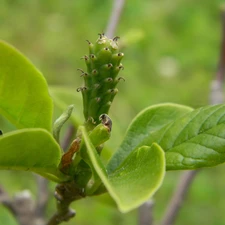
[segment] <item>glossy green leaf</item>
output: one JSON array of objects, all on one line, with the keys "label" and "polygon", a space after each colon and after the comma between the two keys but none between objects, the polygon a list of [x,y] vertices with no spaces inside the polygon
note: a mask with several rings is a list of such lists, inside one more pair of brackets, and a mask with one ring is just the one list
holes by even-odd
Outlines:
[{"label": "glossy green leaf", "polygon": [[[110,173],[116,169],[130,153],[132,151],[138,146],[140,146],[140,143],[148,137],[153,133],[165,126],[169,123],[175,119],[180,117],[189,112],[192,111],[192,108],[185,106],[176,104],[168,103],[160,104],[151,106],[147,108],[142,111],[134,118],[129,127],[127,131],[124,139],[122,143],[111,159],[107,167],[107,171]],[[151,146],[152,142],[151,144],[147,146]]]},{"label": "glossy green leaf", "polygon": [[32,171],[37,173],[47,178],[57,182],[61,182],[66,180],[67,178],[58,170],[58,166],[60,162],[61,155],[61,151],[60,147],[54,139],[51,134],[44,129],[38,128],[32,128],[30,129],[23,129],[13,132],[7,133],[0,137],[0,169],[11,170],[17,170]]},{"label": "glossy green leaf", "polygon": [[177,119],[161,129],[153,133],[139,145],[150,145],[154,142],[158,143],[166,153],[166,166],[167,170],[188,169],[194,169],[202,167],[210,167],[225,162],[225,105],[216,105],[212,106],[208,106],[197,109],[189,113],[182,117]]},{"label": "glossy green leaf", "polygon": [[101,179],[103,183],[107,189],[109,193],[116,202],[121,212],[125,212],[129,211],[139,206],[152,196],[157,190],[160,186],[164,177],[165,169],[165,160],[164,151],[156,144],[152,144],[152,147],[143,146],[132,152],[124,161],[119,168],[112,173],[113,174],[108,175],[106,170],[99,157],[96,150],[90,140],[86,131],[84,127],[81,127],[82,134],[87,148],[87,152],[89,156],[95,171]]},{"label": "glossy green leaf", "polygon": [[45,79],[39,71],[19,52],[14,48],[6,43],[0,40],[0,113],[3,115],[15,125],[19,128],[32,128],[37,127],[44,128],[50,131],[52,123],[52,116],[53,104],[48,92],[47,84]]}]

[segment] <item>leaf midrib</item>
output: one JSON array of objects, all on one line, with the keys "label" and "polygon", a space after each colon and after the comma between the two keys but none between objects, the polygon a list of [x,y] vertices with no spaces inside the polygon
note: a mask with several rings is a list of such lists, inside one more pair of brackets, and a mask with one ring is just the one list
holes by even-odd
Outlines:
[{"label": "leaf midrib", "polygon": [[[189,142],[190,143],[196,144],[196,145],[200,143],[197,143],[191,142],[191,140],[202,134],[206,134],[208,135],[217,137],[224,140],[224,138],[214,135],[207,133],[209,131],[217,126],[221,125],[219,124],[223,124],[225,123],[220,123],[218,124],[217,124],[209,129],[203,130],[205,131],[199,132],[196,136],[190,137],[192,138],[187,139],[181,143],[180,143],[176,145],[172,145],[172,147],[167,149],[164,149],[165,152],[167,152],[176,147],[179,147],[181,145]],[[177,139],[177,137],[174,142],[175,143]],[[160,145],[160,142],[159,143]]]}]

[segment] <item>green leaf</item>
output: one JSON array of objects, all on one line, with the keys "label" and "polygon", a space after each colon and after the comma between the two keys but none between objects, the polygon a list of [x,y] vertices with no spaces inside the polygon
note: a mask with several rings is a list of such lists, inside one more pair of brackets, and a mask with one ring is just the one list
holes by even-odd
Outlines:
[{"label": "green leaf", "polygon": [[164,177],[165,169],[165,160],[164,151],[156,144],[152,144],[152,147],[143,146],[132,152],[125,160],[117,170],[112,173],[113,174],[108,175],[106,170],[99,157],[96,150],[90,140],[86,131],[84,127],[81,127],[81,129],[87,150],[87,153],[89,156],[95,171],[101,179],[108,191],[111,196],[116,202],[121,212],[125,212],[129,211],[139,206],[152,196],[157,190],[161,185],[162,181]]},{"label": "green leaf", "polygon": [[14,48],[6,43],[0,40],[0,113],[13,123],[16,127],[21,128],[36,128],[38,127],[46,129],[50,131],[52,124],[52,116],[53,104],[48,92],[48,89],[46,81],[40,72],[32,65],[30,61]]},{"label": "green leaf", "polygon": [[64,112],[68,105],[74,104],[74,109],[70,117],[75,126],[79,126],[83,121],[84,120],[82,110],[82,99],[79,92],[78,94],[76,90],[77,89],[59,87],[55,86],[51,86],[50,89],[50,93],[53,99],[54,103],[55,106]]},{"label": "green leaf", "polygon": [[[161,104],[151,106],[147,108],[142,111],[134,118],[129,127],[127,131],[124,139],[120,146],[109,162],[107,166],[107,171],[110,173],[116,169],[124,160],[130,153],[132,151],[138,146],[140,147],[142,142],[153,133],[165,126],[169,123],[175,119],[180,117],[189,112],[192,111],[192,108],[186,106],[169,103]],[[152,142],[148,145],[148,146],[152,146]]]},{"label": "green leaf", "polygon": [[143,141],[140,145],[150,145],[154,142],[158,143],[166,153],[166,166],[167,170],[188,169],[192,169],[215,166],[221,163],[225,162],[225,105],[216,105],[212,106],[208,106],[197,109],[176,120],[159,130],[153,133]]},{"label": "green leaf", "polygon": [[51,134],[44,129],[37,128],[29,129],[23,129],[16,131],[8,133],[0,137],[0,169],[13,170],[17,170],[32,171],[37,173],[47,178],[57,182],[61,182],[67,180],[67,177],[62,174],[58,169],[58,166],[60,162],[61,155],[61,151],[60,147],[54,139]]},{"label": "green leaf", "polygon": [[123,212],[130,210],[139,206],[152,196],[158,189],[160,187],[164,177],[165,169],[165,158],[164,153],[160,146],[155,143],[153,143],[151,147],[143,146],[137,149],[131,153],[121,165],[120,167],[116,169],[113,173],[109,175],[109,183],[111,183],[112,194],[118,205]]}]

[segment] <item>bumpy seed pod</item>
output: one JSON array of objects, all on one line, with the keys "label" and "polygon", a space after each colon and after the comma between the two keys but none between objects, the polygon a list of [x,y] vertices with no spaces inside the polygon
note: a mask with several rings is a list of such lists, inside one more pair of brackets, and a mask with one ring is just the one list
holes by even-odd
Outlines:
[{"label": "bumpy seed pod", "polygon": [[85,61],[87,68],[87,72],[80,69],[81,75],[84,79],[84,86],[77,90],[82,92],[83,100],[83,111],[87,126],[91,129],[99,123],[98,117],[102,114],[107,114],[114,98],[118,91],[116,86],[121,78],[118,79],[117,76],[120,70],[123,69],[123,65],[121,63],[124,54],[119,51],[117,43],[118,37],[113,39],[109,39],[103,34],[99,34],[99,37],[94,45],[91,42],[87,41],[89,46],[89,55],[85,55],[83,58]]}]

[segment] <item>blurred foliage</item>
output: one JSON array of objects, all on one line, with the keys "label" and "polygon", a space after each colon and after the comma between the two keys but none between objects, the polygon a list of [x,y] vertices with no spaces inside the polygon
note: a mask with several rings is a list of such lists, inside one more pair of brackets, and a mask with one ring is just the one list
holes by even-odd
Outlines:
[{"label": "blurred foliage", "polygon": [[[173,102],[196,107],[208,104],[210,84],[215,75],[219,56],[221,36],[220,6],[224,0],[173,0],[138,0],[128,0],[116,34],[121,37],[120,41],[125,57],[123,61],[125,69],[121,74],[127,81],[118,85],[120,91],[113,104],[110,115],[115,124],[109,146],[117,147],[120,142],[128,124],[135,114],[145,107],[155,103],[166,102]],[[27,56],[42,72],[50,85],[60,85],[74,90],[83,84],[76,68],[85,68],[84,62],[79,58],[88,53],[86,39],[94,42],[97,38],[97,33],[104,31],[107,25],[112,6],[112,1],[90,0],[77,1],[63,0],[1,0],[0,15],[0,38],[12,44]],[[224,184],[224,165],[215,168],[202,170],[197,177],[187,199],[187,203],[182,210],[176,223],[185,225],[194,224],[225,224],[225,216],[223,212],[223,207],[225,203]],[[109,198],[104,196],[91,199],[86,199],[72,204],[77,212],[76,218],[67,224],[74,224],[91,225],[94,221],[99,224],[110,225],[133,225],[137,224],[137,210],[127,214],[119,213]],[[24,189],[31,189],[35,198],[36,188],[35,180],[32,174],[25,173],[0,171],[1,182],[11,194]],[[161,189],[155,197],[156,205],[154,210],[156,220],[160,220],[163,212],[181,172],[169,172]],[[0,224],[15,225],[14,221],[6,211],[0,207]],[[0,117],[0,126],[5,132],[15,128]],[[52,198],[49,204],[48,217],[54,212],[56,201]],[[75,109],[81,107],[81,101],[76,101]],[[53,194],[54,184],[50,184],[50,188]]]}]

